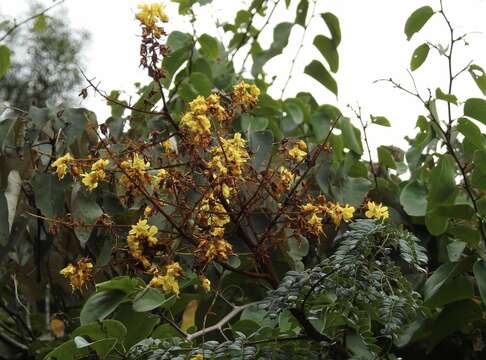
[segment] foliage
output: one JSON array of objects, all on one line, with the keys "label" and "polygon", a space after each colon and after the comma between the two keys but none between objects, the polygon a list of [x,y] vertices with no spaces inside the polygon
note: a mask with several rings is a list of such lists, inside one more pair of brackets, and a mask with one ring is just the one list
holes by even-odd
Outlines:
[{"label": "foliage", "polygon": [[[71,105],[84,81],[78,70],[83,61],[82,55],[89,36],[87,32],[73,29],[67,21],[65,11],[61,10],[54,14],[48,13],[38,15],[43,9],[39,3],[31,3],[26,19],[36,15],[32,22],[18,28],[5,39],[3,46],[5,50],[0,50],[0,59],[4,57],[3,51],[5,51],[5,59],[10,59],[4,64],[0,61],[0,99],[10,106],[26,110],[32,105],[40,107],[46,106],[48,101],[51,105],[63,102]],[[4,26],[12,26],[13,21],[5,19]],[[2,73],[2,68],[11,68],[8,72]]]},{"label": "foliage", "polygon": [[[271,98],[265,68],[290,45],[288,36],[296,28],[308,29],[311,20],[326,25],[326,32],[312,39],[320,58],[310,61],[303,71],[332,93],[339,93],[333,74],[339,70],[338,47],[342,37],[338,18],[330,13],[316,14],[316,1],[253,1],[247,9],[238,11],[233,22],[221,25],[231,38],[227,44],[197,29],[191,34],[174,31],[165,36],[165,23],[170,21],[162,4],[141,5],[136,17],[141,27],[141,64],[152,82],[140,88],[140,98],[133,103],[120,97],[121,91],[106,92],[86,78],[87,86],[80,95],[103,95],[111,109],[111,117],[101,122],[89,109],[31,107],[0,122],[0,234],[2,278],[0,334],[2,354],[9,358],[71,359],[76,358],[142,359],[308,359],[483,358],[484,306],[486,302],[485,203],[485,138],[481,128],[486,121],[486,100],[477,96],[464,100],[452,91],[455,79],[469,73],[483,95],[486,91],[484,70],[476,63],[455,70],[452,57],[467,35],[458,36],[440,3],[413,11],[403,30],[411,42],[432,17],[440,17],[447,26],[449,45],[426,42],[413,51],[410,67],[418,75],[430,60],[429,51],[437,51],[448,65],[448,87],[424,94],[412,84],[411,89],[390,78],[384,81],[423,104],[424,113],[417,118],[417,133],[406,152],[393,146],[379,146],[375,160],[368,143],[370,127],[392,125],[385,116],[371,116],[368,123],[359,108],[349,117],[331,104],[318,104],[308,91],[291,98],[283,98],[305,38],[297,46],[279,99]],[[296,9],[296,18],[266,29],[280,5]],[[180,14],[195,18],[194,6],[204,6],[211,1],[178,1]],[[273,34],[273,43],[266,49],[260,43],[260,34],[266,30]],[[235,57],[242,58],[242,69],[235,69]]]}]

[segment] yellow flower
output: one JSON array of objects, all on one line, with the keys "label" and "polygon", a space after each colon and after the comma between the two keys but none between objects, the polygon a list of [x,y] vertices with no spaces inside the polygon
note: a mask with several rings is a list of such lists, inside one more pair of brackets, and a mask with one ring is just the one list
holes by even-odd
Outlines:
[{"label": "yellow flower", "polygon": [[97,188],[98,184],[98,177],[96,172],[92,172],[88,173],[85,173],[81,174],[82,179],[82,183],[91,190]]},{"label": "yellow flower", "polygon": [[319,207],[311,203],[307,203],[305,204],[300,206],[301,211],[305,213],[314,213],[319,211]]},{"label": "yellow flower", "polygon": [[143,23],[147,28],[153,28],[158,21],[164,22],[168,22],[169,19],[165,12],[165,5],[160,3],[155,3],[151,4],[142,4],[138,5],[139,11],[136,15],[136,19]]},{"label": "yellow flower", "polygon": [[215,170],[213,176],[216,177],[220,175],[226,175],[228,168],[230,168],[232,176],[241,176],[243,172],[243,167],[247,162],[249,158],[248,152],[246,149],[246,140],[243,139],[240,133],[235,133],[232,139],[228,139],[220,138],[220,145],[213,146],[210,150],[210,152],[213,156],[212,160],[208,162],[208,167]]},{"label": "yellow flower", "polygon": [[322,218],[317,216],[316,212],[315,214],[314,212],[308,221],[307,219],[307,224],[309,228],[309,231],[315,235],[317,235],[323,232]]},{"label": "yellow flower", "polygon": [[347,203],[344,207],[340,207],[342,213],[343,219],[346,222],[350,221],[353,217],[354,215],[355,209],[353,206],[349,206]]},{"label": "yellow flower", "polygon": [[150,162],[145,162],[144,159],[135,153],[131,159],[126,160],[121,163],[121,167],[125,173],[121,177],[119,181],[122,186],[128,190],[136,191],[136,187],[134,183],[142,184],[146,182],[150,182],[151,178],[147,171],[150,167]]},{"label": "yellow flower", "polygon": [[173,143],[170,139],[168,139],[164,141],[160,144],[166,153],[170,153],[175,152],[175,147]]},{"label": "yellow flower", "polygon": [[182,117],[180,121],[180,126],[188,131],[193,137],[192,141],[197,144],[201,142],[204,138],[210,135],[211,124],[207,116],[203,114],[199,114],[192,112],[186,112]]},{"label": "yellow flower", "polygon": [[205,98],[202,96],[198,96],[193,100],[189,103],[190,110],[195,114],[202,115],[204,115],[208,111],[208,107]]},{"label": "yellow flower", "polygon": [[210,241],[206,239],[200,242],[197,249],[198,253],[201,253],[206,262],[209,262],[216,258],[220,261],[226,262],[230,256],[233,254],[232,245],[223,239],[215,240]]},{"label": "yellow flower", "polygon": [[153,213],[153,211],[152,207],[148,206],[146,206],[144,210],[144,217],[146,218],[150,217]]},{"label": "yellow flower", "polygon": [[216,94],[211,94],[213,95],[208,96],[206,100],[207,108],[209,113],[211,113],[216,120],[220,122],[224,122],[224,121],[228,120],[229,117],[227,112],[223,106],[221,106],[220,101],[220,96]]},{"label": "yellow flower", "polygon": [[215,227],[211,229],[210,233],[213,237],[217,237],[220,238],[224,236],[224,228],[222,227]]},{"label": "yellow flower", "polygon": [[366,206],[368,210],[365,213],[366,218],[375,219],[379,220],[380,219],[384,220],[388,218],[389,216],[388,207],[382,205],[381,203],[377,204],[375,202],[369,201],[368,202]]},{"label": "yellow flower", "polygon": [[199,354],[192,356],[190,360],[204,360],[204,358],[203,354]]},{"label": "yellow flower", "polygon": [[178,262],[175,262],[171,264],[165,266],[166,274],[172,276],[176,278],[181,276],[183,275],[183,271],[182,268]]},{"label": "yellow flower", "polygon": [[150,288],[151,287],[155,287],[161,289],[161,291],[165,293],[174,294],[177,296],[179,295],[180,291],[179,285],[175,277],[167,274],[168,275],[155,275],[151,280],[149,283]]},{"label": "yellow flower", "polygon": [[60,157],[51,164],[52,169],[54,167],[59,179],[63,179],[65,176],[67,172],[67,164],[75,159],[69,154],[71,153],[68,153],[61,157]]},{"label": "yellow flower", "polygon": [[279,168],[280,178],[280,179],[285,188],[289,189],[295,179],[295,175],[289,170],[286,168],[282,166]]},{"label": "yellow flower", "polygon": [[145,243],[150,247],[157,245],[158,241],[156,235],[159,229],[155,226],[149,226],[147,223],[147,219],[141,219],[134,225],[132,225],[131,229],[128,234],[127,241],[128,246],[131,254],[134,258],[141,262],[146,269],[151,265],[147,258],[143,254]]},{"label": "yellow flower", "polygon": [[201,285],[208,293],[211,289],[211,283],[209,279],[208,279],[204,276],[200,276]]},{"label": "yellow flower", "polygon": [[298,162],[301,162],[307,155],[307,147],[306,143],[302,140],[299,140],[288,152],[289,156]]},{"label": "yellow flower", "polygon": [[233,91],[232,98],[235,103],[240,106],[243,111],[246,111],[256,105],[259,94],[260,96],[260,91],[256,85],[252,84],[248,84],[243,81],[233,87]]},{"label": "yellow flower", "polygon": [[93,265],[88,258],[83,258],[78,260],[76,264],[70,264],[60,271],[60,274],[64,276],[67,280],[68,279],[73,290],[78,289],[82,289],[87,283],[92,281],[92,277]]},{"label": "yellow flower", "polygon": [[159,186],[163,183],[166,178],[168,174],[167,170],[163,169],[159,169],[159,170],[155,176],[155,183]]},{"label": "yellow flower", "polygon": [[82,179],[82,183],[90,190],[97,188],[99,182],[104,180],[106,177],[105,166],[109,164],[109,160],[99,159],[91,166],[91,172],[81,174]]}]

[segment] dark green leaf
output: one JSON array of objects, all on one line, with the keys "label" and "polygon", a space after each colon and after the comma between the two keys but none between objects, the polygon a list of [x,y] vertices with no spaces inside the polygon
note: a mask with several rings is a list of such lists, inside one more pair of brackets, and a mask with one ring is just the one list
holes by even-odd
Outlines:
[{"label": "dark green leaf", "polygon": [[160,318],[149,313],[139,312],[134,311],[132,307],[128,304],[124,304],[119,307],[114,315],[115,319],[123,323],[126,327],[128,331],[125,341],[125,346],[129,348],[138,342],[149,337],[156,325],[160,322]]},{"label": "dark green leaf", "polygon": [[483,68],[477,65],[473,64],[468,69],[470,74],[483,94],[484,95],[486,96],[486,74],[483,69]]},{"label": "dark green leaf", "polygon": [[[80,223],[92,225],[97,223],[97,221],[103,213],[103,211],[97,203],[94,197],[85,190],[81,188],[75,189],[72,194],[72,199],[71,206],[73,218]],[[88,241],[93,229],[91,226],[75,227],[75,233],[79,240],[83,248]]]},{"label": "dark green leaf", "polygon": [[407,37],[407,40],[410,40],[413,35],[417,32],[421,30],[422,28],[434,13],[433,9],[429,6],[424,6],[414,11],[409,17],[406,22],[405,26],[404,31]]},{"label": "dark green leaf", "polygon": [[337,72],[339,67],[339,57],[337,49],[333,41],[325,36],[323,35],[317,35],[314,39],[313,45],[319,50],[328,63],[332,72]]},{"label": "dark green leaf", "polygon": [[325,67],[317,60],[314,60],[304,68],[304,73],[310,76],[319,82],[329,90],[337,96],[338,94],[338,88],[337,83]]},{"label": "dark green leaf", "polygon": [[10,233],[9,228],[10,230],[9,223],[9,217],[7,200],[3,191],[0,191],[0,246],[6,246],[8,243]]},{"label": "dark green leaf", "polygon": [[396,169],[397,167],[395,161],[393,158],[392,153],[384,146],[379,146],[377,150],[379,162],[381,166],[387,167],[385,168]]},{"label": "dark green leaf", "polygon": [[380,125],[386,127],[390,127],[391,125],[390,121],[385,117],[383,116],[376,116],[370,115],[371,122],[374,124]]},{"label": "dark green leaf", "polygon": [[7,46],[3,45],[0,45],[0,80],[6,74],[9,69],[11,65],[11,59],[10,61],[11,54],[10,50]]},{"label": "dark green leaf", "polygon": [[412,55],[411,61],[410,64],[410,68],[413,72],[414,71],[420,67],[425,61],[428,55],[430,49],[428,44],[424,43],[415,49]]},{"label": "dark green leaf", "polygon": [[484,149],[484,137],[480,130],[478,126],[471,121],[465,118],[460,118],[458,121],[457,129],[460,133],[464,135],[464,137],[478,149]]},{"label": "dark green leaf", "polygon": [[116,289],[124,292],[128,295],[143,288],[145,284],[140,278],[125,276],[118,276],[120,277],[115,277],[107,281],[96,284],[97,291],[110,290]]},{"label": "dark green leaf", "polygon": [[309,1],[307,0],[301,0],[298,5],[296,11],[295,25],[296,24],[300,25],[305,28],[305,21],[307,16],[309,5]]},{"label": "dark green leaf", "polygon": [[457,98],[455,95],[451,94],[447,94],[443,92],[440,88],[437,88],[435,94],[437,99],[443,100],[445,101],[453,104],[457,104]]},{"label": "dark green leaf", "polygon": [[168,297],[161,293],[158,289],[147,287],[139,293],[139,295],[134,299],[133,306],[133,310],[137,312],[145,312],[150,311],[157,308],[162,308],[166,305],[168,305],[176,298],[173,296]]},{"label": "dark green leaf", "polygon": [[486,100],[478,98],[471,98],[466,101],[466,102],[464,106],[464,115],[470,117],[483,123],[484,124],[486,124]]},{"label": "dark green leaf", "polygon": [[62,180],[58,179],[57,175],[48,173],[35,173],[32,179],[32,185],[35,195],[37,207],[41,210],[42,214],[47,217],[53,218],[64,214],[64,190],[68,181],[66,177]]},{"label": "dark green leaf", "polygon": [[106,290],[98,292],[94,294],[87,300],[82,309],[80,315],[80,319],[81,325],[85,325],[93,322],[105,319],[109,315],[124,301],[126,295],[124,291],[115,289],[111,290]]},{"label": "dark green leaf", "polygon": [[217,58],[219,54],[219,48],[218,41],[213,37],[207,34],[202,34],[199,38],[199,42],[201,46],[201,53],[211,59],[217,59]]},{"label": "dark green leaf", "polygon": [[473,269],[474,277],[475,277],[477,285],[478,285],[479,291],[483,304],[486,304],[486,264],[483,260],[479,260],[474,264]]},{"label": "dark green leaf", "polygon": [[404,209],[406,213],[412,216],[425,216],[427,207],[427,190],[423,184],[416,180],[411,180],[413,181],[408,182],[402,190],[400,196],[400,202]]},{"label": "dark green leaf", "polygon": [[333,14],[329,12],[328,12],[321,14],[321,16],[330,30],[332,40],[334,44],[337,48],[341,41],[341,32],[340,28],[339,19]]}]

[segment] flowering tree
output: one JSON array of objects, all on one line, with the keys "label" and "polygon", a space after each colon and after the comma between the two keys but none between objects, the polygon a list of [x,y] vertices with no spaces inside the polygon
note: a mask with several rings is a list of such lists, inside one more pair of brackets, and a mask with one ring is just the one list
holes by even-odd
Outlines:
[{"label": "flowering tree", "polygon": [[[435,97],[426,98],[390,79],[393,85],[422,101],[428,114],[418,118],[419,134],[406,154],[397,148],[382,146],[374,163],[367,141],[367,126],[390,126],[386,117],[372,116],[370,125],[356,112],[361,131],[334,105],[318,105],[309,92],[285,100],[269,97],[263,65],[283,51],[293,26],[308,27],[310,21],[320,21],[328,27],[330,36],[318,34],[313,41],[327,63],[313,59],[304,70],[330,92],[338,93],[332,74],[338,70],[339,21],[331,12],[315,17],[316,1],[298,1],[295,22],[277,24],[271,48],[263,50],[258,41],[261,31],[253,26],[254,17],[271,18],[279,2],[256,1],[223,28],[234,37],[227,45],[206,34],[167,33],[164,25],[170,21],[163,4],[141,4],[135,17],[141,28],[140,62],[151,82],[140,90],[140,99],[134,103],[124,100],[116,90],[108,94],[88,78],[81,95],[96,94],[105,98],[113,115],[99,124],[94,113],[84,109],[34,109],[0,122],[2,154],[2,190],[0,200],[0,242],[6,251],[1,260],[9,279],[2,283],[5,293],[0,304],[7,317],[0,334],[11,353],[47,359],[101,358],[118,359],[184,359],[391,358],[447,349],[441,342],[452,334],[462,336],[461,352],[482,356],[475,337],[481,335],[481,297],[486,293],[483,257],[482,155],[485,139],[472,119],[484,121],[485,100],[475,98],[465,101],[464,116],[455,120],[449,111],[445,127],[434,106],[439,99],[451,107],[459,103],[450,90],[455,76],[451,74],[449,94],[438,90]],[[428,6],[413,12],[404,29],[410,39],[435,12]],[[232,58],[249,45],[252,61],[251,77],[235,71]],[[181,14],[193,15],[192,6],[205,1],[178,1]],[[416,49],[412,59],[413,71],[423,64],[428,53]],[[482,91],[486,91],[479,65],[468,67]],[[444,242],[447,256],[434,249]],[[451,62],[452,47],[442,55]],[[441,6],[439,13],[450,24]],[[429,261],[426,247],[434,254]],[[366,148],[370,158],[361,158]],[[412,177],[401,180],[408,170]],[[464,39],[452,37],[453,44]]]}]

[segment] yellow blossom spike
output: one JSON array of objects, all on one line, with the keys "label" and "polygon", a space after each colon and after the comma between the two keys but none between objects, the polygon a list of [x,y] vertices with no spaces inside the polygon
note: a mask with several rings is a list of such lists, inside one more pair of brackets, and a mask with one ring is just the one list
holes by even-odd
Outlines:
[{"label": "yellow blossom spike", "polygon": [[389,216],[388,207],[382,205],[381,203],[377,204],[376,203],[372,201],[368,201],[366,205],[366,206],[368,210],[364,213],[367,218],[380,220],[381,219],[383,220],[388,219]]}]

